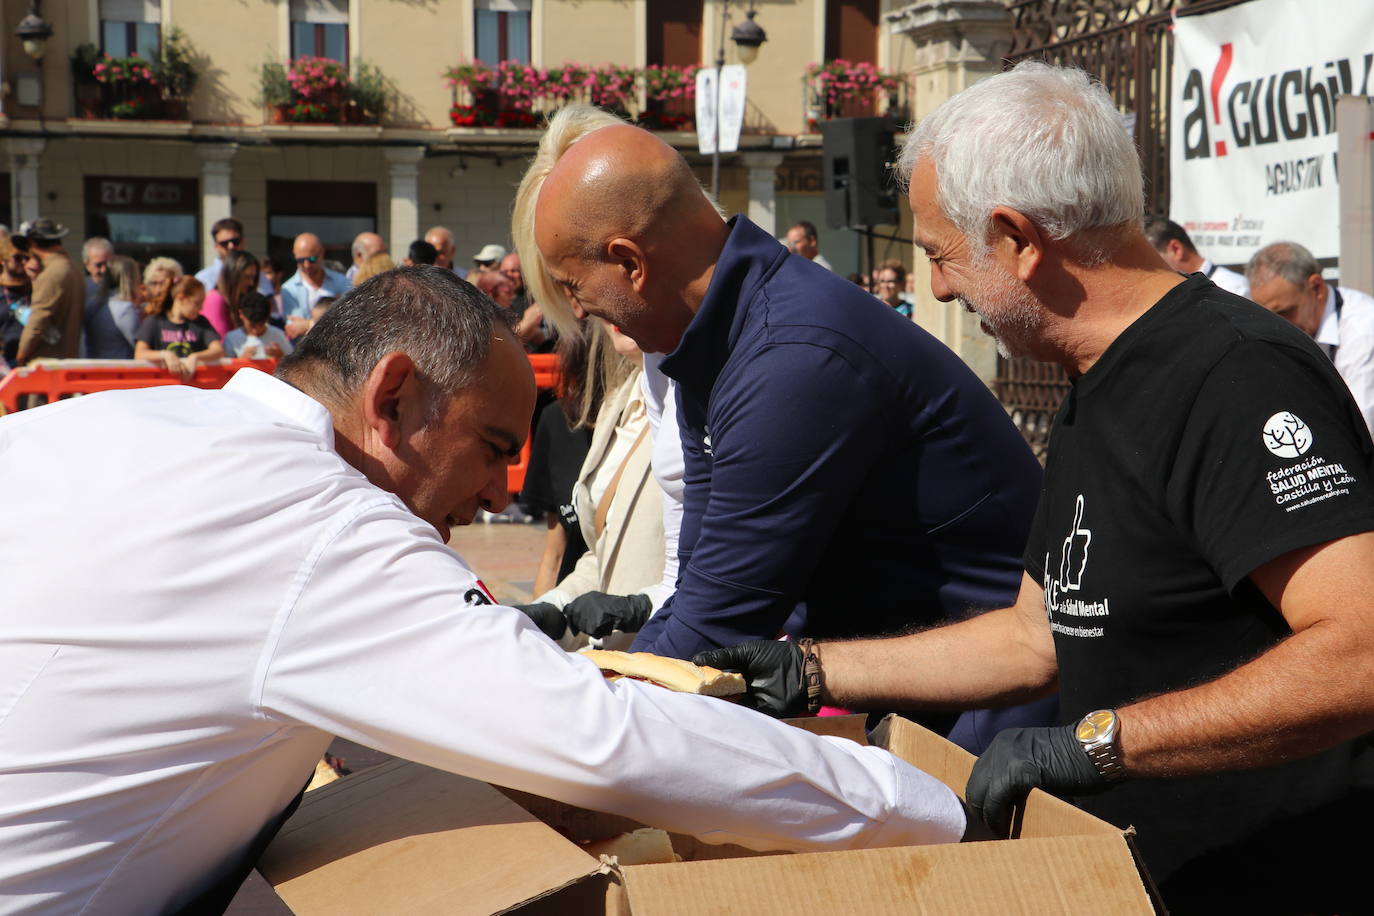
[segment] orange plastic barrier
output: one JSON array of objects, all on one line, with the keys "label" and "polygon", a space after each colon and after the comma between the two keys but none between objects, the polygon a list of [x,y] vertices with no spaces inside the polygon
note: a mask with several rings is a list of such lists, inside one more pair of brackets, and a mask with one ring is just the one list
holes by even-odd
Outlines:
[{"label": "orange plastic barrier", "polygon": [[[561,377],[556,354],[528,354],[534,375],[536,386],[541,390],[558,390],[561,382]],[[530,459],[533,429],[526,440],[515,463],[510,466],[507,473],[508,490],[512,495],[522,491]]]},{"label": "orange plastic barrier", "polygon": [[556,354],[529,354],[528,356],[534,375],[537,387],[541,389],[556,389],[561,381],[558,365],[558,358]]},{"label": "orange plastic barrier", "polygon": [[[28,395],[42,395],[51,403],[66,395],[95,393],[100,391],[151,387],[183,383],[163,368],[138,360],[40,360],[25,366],[14,369],[0,381],[0,402],[8,413],[21,409],[21,399]],[[206,389],[222,387],[238,369],[251,366],[270,373],[275,369],[276,360],[233,359],[213,362],[198,366],[193,377],[187,384]]]},{"label": "orange plastic barrier", "polygon": [[[20,410],[24,397],[31,395],[44,396],[50,403],[66,395],[95,393],[101,391],[150,387],[183,383],[161,367],[139,360],[41,360],[10,371],[0,382],[0,403],[6,413]],[[235,372],[244,367],[254,367],[269,373],[275,369],[276,360],[231,359],[199,365],[188,384],[209,389],[222,387]],[[539,389],[557,389],[560,379],[556,354],[530,354],[529,359]],[[522,489],[529,462],[531,444],[527,439],[516,462],[508,470],[508,488],[513,495]]]}]

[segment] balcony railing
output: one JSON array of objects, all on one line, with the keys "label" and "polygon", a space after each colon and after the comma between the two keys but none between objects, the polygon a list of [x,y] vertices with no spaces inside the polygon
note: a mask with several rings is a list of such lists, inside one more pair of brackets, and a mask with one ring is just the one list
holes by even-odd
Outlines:
[{"label": "balcony railing", "polygon": [[96,61],[87,77],[73,82],[77,113],[81,118],[96,119],[187,120],[188,104],[185,95],[175,94],[160,80],[156,64],[137,57],[113,58],[106,56]]},{"label": "balcony railing", "polygon": [[70,59],[76,112],[84,118],[187,120],[188,116],[188,101],[199,76],[193,64],[193,50],[183,31],[174,27],[167,31],[154,58],[136,56],[116,58],[101,53],[90,43],[77,46]]},{"label": "balcony railing", "polygon": [[260,97],[265,109],[265,120],[275,124],[304,123],[331,124],[378,124],[388,108],[391,93],[383,74],[378,68],[360,60],[351,71],[343,63],[327,58],[302,56],[286,63],[269,61],[263,64],[260,73]]},{"label": "balcony railing", "polygon": [[571,103],[591,104],[616,113],[653,130],[691,130],[694,126],[695,83],[698,67],[655,66],[632,68],[613,65],[589,66],[570,62],[554,68],[537,68],[519,61],[503,61],[492,67],[478,60],[452,66],[444,75],[452,93],[451,122],[458,127],[538,127],[562,106]]},{"label": "balcony railing", "polygon": [[836,59],[824,63],[808,65],[803,77],[803,102],[808,132],[817,132],[821,121],[843,117],[887,117],[904,124],[910,117],[908,102],[909,81],[906,77],[882,71],[872,64]]}]

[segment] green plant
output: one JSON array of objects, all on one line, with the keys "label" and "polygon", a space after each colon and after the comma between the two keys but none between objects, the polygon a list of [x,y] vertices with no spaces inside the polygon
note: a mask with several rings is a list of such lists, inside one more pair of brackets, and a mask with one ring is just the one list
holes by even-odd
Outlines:
[{"label": "green plant", "polygon": [[464,62],[447,70],[444,75],[450,87],[456,89],[463,88],[474,98],[484,90],[495,87],[497,71],[478,60]]},{"label": "green plant", "polygon": [[292,105],[287,114],[288,120],[295,122],[324,122],[337,120],[337,113],[322,103],[305,100],[301,100]]},{"label": "green plant", "polygon": [[199,76],[193,64],[191,48],[183,30],[174,26],[167,31],[163,41],[160,56],[155,69],[157,80],[162,87],[166,97],[183,100],[189,98]]},{"label": "green plant", "polygon": [[388,94],[383,73],[376,67],[360,60],[356,66],[348,88],[349,99],[366,114],[378,119],[384,115],[388,102]]},{"label": "green plant", "polygon": [[92,43],[84,43],[76,47],[70,58],[71,71],[74,83],[79,86],[88,86],[98,83],[94,73],[94,67],[102,60],[102,54]]},{"label": "green plant", "polygon": [[292,88],[287,78],[285,65],[276,61],[267,61],[262,64],[260,72],[259,87],[259,100],[262,105],[270,107],[281,106],[290,104],[292,100]]},{"label": "green plant", "polygon": [[109,116],[116,119],[138,119],[150,117],[152,113],[151,105],[145,100],[137,99],[116,103],[109,108]]}]

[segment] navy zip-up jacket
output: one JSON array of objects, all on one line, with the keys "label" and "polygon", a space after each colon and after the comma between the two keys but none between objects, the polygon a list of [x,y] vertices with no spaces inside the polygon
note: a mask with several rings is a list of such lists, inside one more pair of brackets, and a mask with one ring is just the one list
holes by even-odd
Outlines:
[{"label": "navy zip-up jacket", "polygon": [[702,305],[661,371],[678,382],[679,423],[685,458],[685,504],[680,536],[680,573],[675,594],[645,625],[632,648],[687,659],[700,650],[786,634],[822,638],[888,634],[1013,604],[1022,578],[1021,557],[1040,490],[1041,468],[1001,405],[959,357],[916,325],[843,278],[787,250],[743,216],[735,218]]}]

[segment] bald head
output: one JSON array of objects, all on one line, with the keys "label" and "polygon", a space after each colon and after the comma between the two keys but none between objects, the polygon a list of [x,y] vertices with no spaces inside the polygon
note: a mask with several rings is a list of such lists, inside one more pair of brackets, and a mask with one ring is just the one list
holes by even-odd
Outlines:
[{"label": "bald head", "polygon": [[434,247],[437,253],[436,266],[452,269],[455,250],[455,244],[452,232],[448,228],[441,226],[434,226],[427,231],[423,240]]},{"label": "bald head", "polygon": [[545,180],[535,211],[535,226],[538,245],[545,254],[575,251],[585,259],[600,257],[604,244],[620,236],[653,245],[670,236],[678,246],[684,242],[684,222],[721,221],[681,154],[649,132],[627,125],[597,129],[572,146],[559,160]]},{"label": "bald head", "polygon": [[380,235],[374,232],[366,231],[357,235],[353,241],[351,248],[354,263],[360,265],[369,258],[375,255],[386,251],[386,244]]},{"label": "bald head", "polygon": [[317,287],[324,278],[324,267],[323,262],[324,248],[321,241],[315,234],[307,232],[297,236],[293,244],[293,256],[296,261],[298,270],[302,272]]}]

